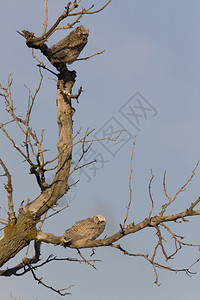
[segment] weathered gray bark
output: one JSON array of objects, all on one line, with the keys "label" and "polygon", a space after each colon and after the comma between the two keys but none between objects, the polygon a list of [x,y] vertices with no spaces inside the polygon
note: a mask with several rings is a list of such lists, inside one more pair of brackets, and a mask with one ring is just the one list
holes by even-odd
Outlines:
[{"label": "weathered gray bark", "polygon": [[66,71],[67,72],[63,75],[63,79],[58,80],[57,89],[57,118],[59,133],[59,138],[57,146],[59,155],[57,171],[51,187],[42,192],[34,201],[27,205],[24,209],[25,211],[29,211],[34,217],[38,218],[42,215],[51,207],[56,203],[58,199],[64,195],[68,189],[67,183],[71,164],[72,150],[72,118],[74,111],[71,105],[71,100],[67,96],[67,94],[72,94],[72,87],[75,80],[75,76],[74,72]]}]

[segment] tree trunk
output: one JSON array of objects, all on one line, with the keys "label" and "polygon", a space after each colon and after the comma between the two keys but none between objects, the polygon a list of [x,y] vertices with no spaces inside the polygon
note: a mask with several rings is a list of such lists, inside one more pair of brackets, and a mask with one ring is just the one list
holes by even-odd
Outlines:
[{"label": "tree trunk", "polygon": [[5,231],[4,229],[4,234],[1,238],[0,243],[0,267],[13,257],[21,250],[26,246],[28,245],[31,240],[35,239],[36,235],[37,235],[36,222],[32,217],[30,214],[24,212],[21,208],[17,217],[17,221],[16,224],[6,226]]},{"label": "tree trunk", "polygon": [[71,105],[71,98],[72,90],[75,80],[75,71],[66,71],[60,75],[63,77],[58,80],[57,87],[57,110],[58,118],[57,118],[59,133],[59,139],[57,144],[59,156],[57,169],[55,177],[50,187],[46,189],[33,201],[20,210],[15,224],[6,226],[4,234],[0,240],[0,267],[11,258],[13,257],[21,250],[30,243],[30,241],[36,239],[37,231],[36,225],[42,215],[49,209],[53,207],[56,203],[68,190],[68,179],[70,171],[73,145],[72,142],[72,127],[73,123],[72,118],[74,111]]}]

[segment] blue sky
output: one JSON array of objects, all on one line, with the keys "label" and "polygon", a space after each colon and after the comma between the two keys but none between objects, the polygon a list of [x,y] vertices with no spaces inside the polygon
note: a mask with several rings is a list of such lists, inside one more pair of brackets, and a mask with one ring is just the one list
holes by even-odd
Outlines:
[{"label": "blue sky", "polygon": [[[110,6],[98,15],[83,18],[81,23],[90,30],[89,41],[81,56],[86,56],[105,49],[105,54],[87,61],[73,63],[69,68],[77,70],[76,90],[82,85],[84,90],[79,104],[74,103],[76,110],[74,117],[74,133],[82,126],[82,134],[87,127],[101,133],[106,124],[120,124],[131,135],[138,134],[134,155],[133,190],[133,201],[128,221],[139,222],[147,216],[150,208],[150,201],[148,197],[148,186],[151,175],[150,170],[154,172],[153,194],[156,214],[165,201],[162,184],[163,174],[166,169],[168,193],[172,196],[191,174],[192,170],[199,159],[200,97],[199,77],[200,73],[199,53],[200,53],[199,1],[173,0],[166,1],[130,0],[125,1],[113,0]],[[102,260],[95,270],[86,265],[73,263],[52,263],[36,273],[43,278],[45,283],[52,284],[58,289],[72,284],[70,299],[127,299],[159,299],[180,298],[184,300],[193,299],[199,299],[199,273],[190,278],[184,274],[176,274],[161,270],[158,275],[162,284],[159,288],[153,283],[155,279],[152,267],[142,259],[126,257],[115,249],[97,249],[95,258]],[[129,197],[128,182],[132,142],[127,137],[126,143],[120,147],[106,144],[107,149],[97,142],[92,147],[94,153],[99,154],[98,170],[87,168],[84,174],[73,174],[73,180],[80,179],[75,196],[69,208],[57,217],[49,219],[42,230],[60,235],[78,220],[83,219],[98,212],[107,217],[106,235],[114,234],[119,228],[119,223],[123,222]],[[24,87],[24,83],[34,90],[39,80],[36,64],[22,37],[15,32],[25,29],[41,35],[44,16],[43,1],[2,1],[0,15],[1,52],[0,59],[0,82],[5,85],[9,74],[13,72],[13,95],[18,109],[24,113],[27,101],[27,91]],[[48,158],[56,154],[57,131],[56,116],[56,83],[48,73],[43,72],[45,80],[33,112],[32,126],[40,132],[45,127],[45,144],[49,149]],[[14,189],[15,206],[17,210],[22,200],[33,199],[38,195],[39,190],[32,175],[28,175],[29,169],[1,133],[0,138],[1,156],[12,174]],[[40,286],[28,274],[20,278],[1,278],[0,285],[2,299],[17,298],[23,300],[60,299],[58,296]],[[120,113],[120,109],[126,105],[131,97],[138,104],[137,100],[133,96],[138,92],[146,101],[147,106],[153,108],[147,115],[146,119],[140,118],[139,133],[131,122]],[[155,240],[155,233],[151,228],[120,240],[121,245],[129,251],[146,253],[152,251]],[[171,213],[183,210],[199,197],[199,187],[200,173],[199,169],[185,192],[179,196],[177,203],[168,211]],[[198,217],[194,217],[189,224],[178,225],[175,233],[187,235],[187,241],[199,243]],[[200,256],[197,249],[184,249],[172,266],[182,268],[188,266]],[[42,245],[42,255],[44,259],[51,253],[61,257],[78,257],[75,250],[63,249],[49,245]],[[62,13],[66,1],[49,1],[49,25]],[[0,217],[5,217],[6,197],[1,178],[1,204]],[[67,34],[60,31],[48,40],[48,45],[53,45]],[[8,263],[9,266],[19,263],[25,251]],[[0,103],[0,111],[1,119],[5,120],[2,103]],[[11,129],[14,136],[21,142],[19,134],[15,129]],[[48,66],[48,62],[37,52],[38,57]],[[84,256],[89,257],[90,250],[83,250]],[[92,1],[82,1],[87,7]],[[194,271],[199,271],[199,265],[195,265]],[[99,5],[104,1],[94,1]],[[106,162],[102,163],[102,156]]]}]

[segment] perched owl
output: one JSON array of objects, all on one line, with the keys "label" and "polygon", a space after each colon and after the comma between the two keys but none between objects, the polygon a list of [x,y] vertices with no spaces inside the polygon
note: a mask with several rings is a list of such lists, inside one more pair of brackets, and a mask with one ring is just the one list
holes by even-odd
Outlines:
[{"label": "perched owl", "polygon": [[71,246],[77,248],[85,247],[84,246],[86,241],[93,240],[95,240],[103,231],[105,227],[106,221],[105,217],[99,214],[97,214],[92,217],[87,219],[76,222],[71,228],[66,230],[63,235],[62,237],[62,241],[65,246]]},{"label": "perched owl", "polygon": [[61,69],[63,65],[67,64],[66,63],[70,64],[74,62],[87,43],[88,41],[89,30],[85,29],[82,25],[73,30],[71,33],[55,45],[50,48],[52,56],[51,58],[51,62],[56,68]]}]

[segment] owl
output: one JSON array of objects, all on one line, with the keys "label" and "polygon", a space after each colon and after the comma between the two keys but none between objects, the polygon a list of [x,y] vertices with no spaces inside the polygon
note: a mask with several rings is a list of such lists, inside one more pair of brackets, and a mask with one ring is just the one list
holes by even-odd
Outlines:
[{"label": "owl", "polygon": [[64,67],[66,63],[71,64],[74,62],[87,43],[88,41],[89,30],[85,29],[82,25],[74,29],[70,34],[60,41],[55,45],[50,48],[51,54],[51,62],[57,69],[61,69],[64,64]]},{"label": "owl", "polygon": [[93,216],[84,220],[79,221],[74,224],[71,228],[66,230],[63,235],[62,238],[62,243],[66,246],[71,246],[75,248],[80,248],[84,247],[86,241],[95,240],[104,230],[106,224],[106,220],[105,217],[99,214],[97,214]]}]

